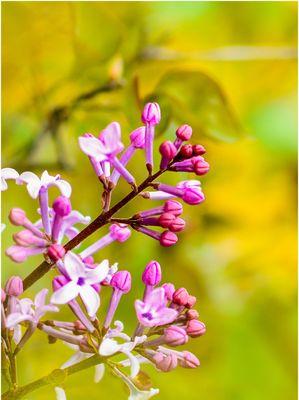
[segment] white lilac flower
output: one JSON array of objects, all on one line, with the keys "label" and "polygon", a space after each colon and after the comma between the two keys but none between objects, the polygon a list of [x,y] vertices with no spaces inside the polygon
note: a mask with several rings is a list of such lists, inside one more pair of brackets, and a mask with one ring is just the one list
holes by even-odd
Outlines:
[{"label": "white lilac flower", "polygon": [[65,304],[76,298],[79,294],[86,307],[88,314],[93,317],[96,313],[100,305],[100,297],[91,285],[99,283],[105,279],[109,271],[109,265],[108,260],[105,260],[94,269],[87,268],[78,255],[77,255],[72,252],[68,252],[64,259],[64,267],[70,281],[52,294],[51,301],[55,304]]}]

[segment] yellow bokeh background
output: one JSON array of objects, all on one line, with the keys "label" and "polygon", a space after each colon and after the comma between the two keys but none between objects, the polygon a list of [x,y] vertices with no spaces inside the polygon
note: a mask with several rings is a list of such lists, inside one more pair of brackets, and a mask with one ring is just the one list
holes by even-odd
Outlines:
[{"label": "yellow bokeh background", "polygon": [[[136,233],[124,244],[110,246],[97,255],[98,260],[106,258],[133,272],[134,289],[122,303],[117,315],[131,333],[136,323],[132,301],[143,293],[139,275],[149,259],[158,259],[163,267],[164,279],[186,288],[197,296],[201,319],[207,324],[207,335],[197,340],[191,340],[187,347],[201,359],[201,367],[196,370],[178,369],[168,374],[159,373],[152,368],[145,368],[151,377],[153,387],[161,388],[158,398],[165,400],[178,398],[192,400],[205,397],[215,400],[293,400],[296,396],[296,316],[297,294],[296,250],[297,50],[297,3],[288,2],[2,2],[2,164],[22,171],[29,168],[39,174],[45,167],[52,173],[61,173],[73,186],[72,207],[95,218],[100,209],[100,188],[86,158],[78,150],[77,137],[87,131],[96,133],[112,120],[121,121],[124,142],[128,144],[128,133],[137,126],[141,114],[134,93],[134,82],[138,81],[138,95],[141,102],[158,91],[161,78],[179,70],[216,84],[217,92],[195,92],[197,87],[188,81],[175,82],[166,89],[176,94],[179,84],[186,89],[180,98],[188,116],[197,124],[193,139],[206,146],[211,171],[201,179],[207,200],[200,206],[183,208],[187,226],[176,247],[168,249],[161,248],[153,241]],[[60,342],[50,346],[39,332],[19,355],[19,380],[24,384],[44,375],[60,365],[73,353]],[[4,254],[5,248],[12,244],[11,234],[18,229],[9,226],[7,218],[10,207],[22,207],[33,220],[37,219],[36,204],[25,193],[25,189],[9,182],[9,190],[2,195],[2,218],[7,227],[2,236],[2,282],[13,273],[25,277],[39,262],[42,257],[34,257],[22,265],[12,263]],[[70,399],[125,399],[125,390],[121,382],[107,373],[99,384],[93,384],[93,371],[88,370],[67,380],[65,387]],[[71,104],[73,99],[102,85],[115,76],[121,79],[124,88],[108,93],[103,93],[81,103],[59,127],[57,136],[41,133],[50,114],[54,109]],[[47,387],[28,395],[27,400],[55,399],[53,388]],[[140,180],[145,174],[143,157],[139,154],[129,166]],[[145,200],[132,202],[121,215],[128,216],[140,209],[152,206]],[[162,134],[169,139],[173,134],[180,107],[173,107],[173,119]],[[48,275],[27,292],[32,297],[42,286],[51,287]],[[115,195],[115,201],[128,192],[128,187],[122,182]],[[177,182],[185,176],[172,174],[163,181]],[[221,93],[225,100],[219,109],[214,107]],[[103,314],[108,301],[108,293],[101,298]],[[104,233],[104,229],[87,240],[87,244]],[[70,316],[67,309],[62,309],[62,317]],[[57,157],[57,138],[62,160]],[[162,116],[169,112],[162,103]]]}]

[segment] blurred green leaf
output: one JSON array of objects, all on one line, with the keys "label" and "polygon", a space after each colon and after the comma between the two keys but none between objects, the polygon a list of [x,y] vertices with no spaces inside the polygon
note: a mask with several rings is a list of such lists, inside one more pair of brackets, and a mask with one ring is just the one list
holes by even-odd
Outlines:
[{"label": "blurred green leaf", "polygon": [[224,141],[231,142],[242,136],[242,128],[228,101],[226,96],[217,82],[203,72],[193,71],[182,71],[174,70],[165,74],[157,85],[155,90],[149,99],[158,101],[161,105],[164,119],[168,122],[172,118],[179,124],[188,122],[193,128],[195,135],[203,135]]}]

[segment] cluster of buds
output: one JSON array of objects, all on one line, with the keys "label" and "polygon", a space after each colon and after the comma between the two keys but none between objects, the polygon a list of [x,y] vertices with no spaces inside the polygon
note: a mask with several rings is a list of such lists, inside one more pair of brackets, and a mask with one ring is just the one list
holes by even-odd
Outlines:
[{"label": "cluster of buds", "polygon": [[[118,270],[118,264],[110,265],[108,260],[96,262],[93,256],[113,242],[123,243],[131,237],[131,228],[156,240],[164,247],[169,247],[177,243],[179,233],[185,229],[185,221],[182,217],[183,207],[178,198],[190,205],[200,204],[205,198],[199,180],[184,180],[173,186],[156,181],[159,176],[168,171],[194,173],[198,176],[206,174],[210,167],[203,157],[205,150],[202,145],[189,143],[193,129],[188,125],[182,125],[176,131],[174,141],[164,141],[159,148],[161,159],[159,169],[154,173],[154,146],[155,130],[161,119],[161,112],[158,103],[147,103],[144,108],[141,118],[143,125],[131,132],[129,145],[126,149],[121,140],[121,128],[117,122],[112,122],[96,136],[86,133],[79,138],[79,146],[87,156],[103,189],[102,202],[104,211],[90,224],[90,217],[84,217],[80,212],[73,210],[70,202],[71,186],[58,175],[52,176],[46,171],[39,177],[31,172],[20,173],[10,168],[3,169],[1,175],[1,189],[6,190],[8,186],[5,180],[12,179],[19,185],[26,185],[29,195],[34,199],[38,199],[40,219],[32,223],[22,208],[13,208],[8,217],[12,225],[24,228],[13,235],[14,244],[5,251],[13,262],[23,263],[31,255],[44,254],[46,270],[50,265],[57,273],[53,280],[50,302],[46,304],[48,289],[44,288],[33,299],[23,298],[23,280],[15,275],[9,279],[1,293],[3,338],[8,344],[4,352],[4,358],[13,370],[12,361],[37,328],[46,334],[51,345],[60,340],[77,350],[75,355],[61,367],[66,368],[93,356],[99,361],[96,367],[96,381],[101,376],[105,365],[128,384],[131,394],[130,398],[147,399],[157,393],[156,389],[138,391],[133,379],[138,375],[142,362],[149,362],[161,371],[167,372],[179,366],[186,368],[195,368],[200,364],[195,355],[185,350],[179,351],[177,347],[185,344],[191,339],[205,334],[205,325],[198,319],[199,315],[194,308],[197,299],[184,288],[175,289],[172,283],[161,284],[162,274],[160,264],[156,261],[149,261],[141,277],[145,287],[142,299],[135,301],[135,309],[138,322],[132,336],[125,333],[123,322],[114,319],[119,312],[118,307],[123,297],[131,290],[132,280],[130,272],[126,270]],[[114,214],[136,196],[146,199],[162,200],[163,204],[141,211],[129,218],[115,218]],[[147,176],[141,184],[137,185],[135,178],[127,168],[130,161],[137,151],[144,151]],[[121,177],[133,188],[129,194],[111,208],[112,193]],[[45,313],[59,311],[58,306],[68,306],[73,314],[71,322],[44,318]],[[104,225],[108,225],[109,231],[84,249],[78,248],[81,242]],[[109,304],[104,318],[99,318],[100,299],[106,291],[111,291]],[[49,208],[49,189],[52,185],[59,189],[60,193]],[[43,273],[42,265],[24,281],[24,288],[28,288],[28,281]],[[62,388],[56,387],[57,399],[66,399]],[[83,224],[88,226],[80,232],[74,225]],[[114,361],[112,357],[121,355],[126,357],[121,361]],[[126,374],[118,367],[130,367],[130,374]],[[12,375],[10,384],[16,384]]]}]

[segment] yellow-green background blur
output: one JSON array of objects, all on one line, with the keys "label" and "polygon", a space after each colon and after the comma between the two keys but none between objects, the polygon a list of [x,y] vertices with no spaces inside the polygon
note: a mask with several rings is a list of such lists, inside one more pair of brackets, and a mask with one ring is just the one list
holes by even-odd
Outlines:
[{"label": "yellow-green background blur", "polygon": [[[168,249],[159,247],[155,241],[135,233],[126,243],[111,245],[96,256],[98,260],[106,257],[132,272],[134,289],[122,302],[117,313],[130,333],[136,324],[132,301],[142,293],[141,271],[150,259],[158,259],[163,267],[164,280],[186,288],[197,297],[201,319],[207,324],[207,335],[197,340],[191,340],[186,347],[201,359],[201,367],[196,370],[178,369],[166,375],[146,366],[154,387],[160,388],[159,399],[266,400],[293,400],[296,396],[296,214],[296,176],[297,6],[295,2],[175,2],[119,3],[75,2],[2,2],[2,166],[14,166],[20,171],[31,169],[39,174],[45,167],[52,173],[59,173],[73,184],[72,207],[94,218],[100,211],[100,188],[87,158],[78,151],[77,137],[87,131],[97,133],[111,120],[121,122],[124,143],[128,143],[128,133],[140,124],[140,106],[148,97],[161,100],[164,137],[171,138],[177,124],[184,121],[194,126],[194,140],[206,146],[211,172],[201,179],[207,201],[198,207],[184,207],[187,226],[176,246]],[[49,346],[45,336],[39,331],[19,356],[19,376],[21,385],[42,376],[63,363],[73,352],[60,343]],[[65,386],[69,399],[126,399],[122,382],[107,373],[99,384],[93,384],[93,369],[69,378]],[[36,204],[27,194],[25,189],[9,181],[9,190],[2,195],[2,221],[8,225],[2,236],[2,253],[12,242],[11,234],[18,229],[9,226],[7,219],[9,209],[14,206],[23,207],[33,220],[37,219]],[[54,109],[70,105],[76,97],[102,86],[111,79],[121,80],[124,88],[85,99],[59,124],[56,136],[42,132]],[[14,264],[3,255],[2,272],[3,283],[12,273],[25,277],[40,261],[42,257],[34,257],[24,264]],[[140,181],[145,173],[143,155],[139,154],[129,167]],[[54,391],[49,386],[27,396],[27,400],[54,399]],[[153,204],[139,199],[126,208],[121,215],[126,216]],[[49,275],[27,291],[31,297],[43,286],[51,287]],[[130,189],[122,182],[113,201],[121,198]],[[174,174],[163,180],[173,183],[184,178]],[[102,312],[107,307],[108,291],[102,294]],[[104,234],[104,229],[87,240],[83,246]],[[64,306],[61,318],[70,315]],[[62,154],[57,158],[56,142]],[[51,197],[59,193],[53,188]]]}]

